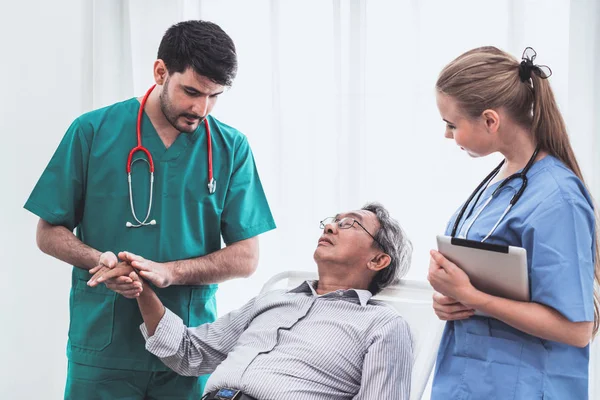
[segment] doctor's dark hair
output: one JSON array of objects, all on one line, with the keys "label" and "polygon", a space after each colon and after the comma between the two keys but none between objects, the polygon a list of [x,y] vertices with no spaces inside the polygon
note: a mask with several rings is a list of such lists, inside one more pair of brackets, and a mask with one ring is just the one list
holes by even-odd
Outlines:
[{"label": "doctor's dark hair", "polygon": [[[386,287],[399,281],[407,273],[410,266],[412,254],[412,245],[406,234],[400,225],[395,219],[391,218],[388,211],[379,203],[369,203],[362,207],[362,210],[370,211],[375,214],[381,226],[374,236],[377,242],[381,244],[385,253],[389,255],[391,259],[390,264],[385,268],[376,273],[369,287],[369,291],[374,295],[381,291]],[[379,246],[375,241],[373,246]]]},{"label": "doctor's dark hair", "polygon": [[[486,46],[467,51],[448,64],[441,72],[436,83],[436,90],[456,101],[463,114],[473,119],[479,118],[486,109],[504,109],[513,121],[530,131],[540,150],[545,151],[562,161],[585,184],[581,171],[570,143],[565,124],[546,75],[534,68],[534,72],[523,70],[523,63],[496,47]],[[600,296],[598,289],[600,282],[600,256],[598,232],[598,212],[596,213],[594,320],[594,335],[598,332],[600,320]]]},{"label": "doctor's dark hair", "polygon": [[190,67],[198,74],[203,76],[218,84],[230,87],[237,73],[237,58],[235,46],[231,38],[217,25],[211,22],[198,20],[191,20],[178,23],[170,27],[164,35],[159,46],[157,58],[163,60],[169,73],[182,73]]}]

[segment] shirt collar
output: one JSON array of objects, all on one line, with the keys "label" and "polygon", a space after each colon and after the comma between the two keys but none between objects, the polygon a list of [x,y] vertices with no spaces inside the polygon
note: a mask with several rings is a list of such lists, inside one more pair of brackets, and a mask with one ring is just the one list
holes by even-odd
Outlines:
[{"label": "shirt collar", "polygon": [[371,297],[373,296],[371,292],[367,290],[358,289],[338,290],[323,295],[319,295],[316,291],[318,280],[307,280],[295,288],[288,291],[288,293],[310,293],[314,296],[318,297],[333,298],[337,297],[343,299],[354,298],[358,298],[361,306],[366,306]]}]

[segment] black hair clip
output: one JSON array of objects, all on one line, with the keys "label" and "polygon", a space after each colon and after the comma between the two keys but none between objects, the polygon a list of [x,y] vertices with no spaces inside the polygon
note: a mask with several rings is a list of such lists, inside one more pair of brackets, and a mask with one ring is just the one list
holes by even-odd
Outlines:
[{"label": "black hair clip", "polygon": [[534,49],[530,47],[526,47],[524,51],[522,56],[522,60],[519,67],[519,72],[520,80],[524,82],[528,81],[531,77],[532,72],[536,73],[540,78],[545,79],[549,78],[552,74],[551,70],[548,66],[544,65],[538,65],[533,63],[537,55]]}]

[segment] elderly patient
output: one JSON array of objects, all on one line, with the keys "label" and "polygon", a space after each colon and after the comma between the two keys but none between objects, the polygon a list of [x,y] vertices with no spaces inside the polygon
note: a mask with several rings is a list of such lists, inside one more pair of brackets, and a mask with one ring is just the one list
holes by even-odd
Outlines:
[{"label": "elderly patient", "polygon": [[195,327],[186,327],[180,318],[164,307],[149,285],[145,283],[137,299],[145,323],[140,326],[148,349],[178,374],[195,376],[212,373],[207,385],[207,398],[213,398],[218,389],[229,388],[242,391],[244,399],[408,399],[413,357],[411,336],[408,325],[394,310],[370,298],[405,274],[409,265],[411,245],[400,226],[381,205],[374,203],[352,212],[341,213],[320,223],[323,231],[314,254],[319,276],[318,280],[304,282],[292,290],[275,290],[255,297],[239,310],[231,312],[214,322]]}]

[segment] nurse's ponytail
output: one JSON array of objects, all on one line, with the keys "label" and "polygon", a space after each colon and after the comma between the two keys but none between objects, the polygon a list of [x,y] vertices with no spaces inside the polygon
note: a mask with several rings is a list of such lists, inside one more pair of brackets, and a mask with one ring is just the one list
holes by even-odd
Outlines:
[{"label": "nurse's ponytail", "polygon": [[[436,84],[436,90],[455,99],[463,111],[472,118],[478,118],[486,108],[504,108],[514,121],[530,131],[540,148],[563,162],[585,184],[581,171],[571,146],[564,120],[557,105],[553,92],[547,79],[549,75],[544,68],[533,64],[536,55],[525,57],[520,62],[507,53],[491,46],[470,50],[454,60],[442,70]],[[599,228],[598,211],[595,207],[596,216],[594,313],[594,336],[598,332],[600,320],[600,265]]]},{"label": "nurse's ponytail", "polygon": [[540,77],[536,74],[532,72],[531,77],[533,85],[533,119],[531,129],[535,139],[541,148],[560,160],[568,167],[582,180],[583,179],[581,171],[573,151],[568,137],[565,123],[559,110],[552,90],[548,81]]}]

